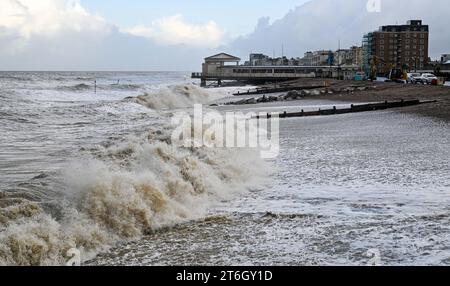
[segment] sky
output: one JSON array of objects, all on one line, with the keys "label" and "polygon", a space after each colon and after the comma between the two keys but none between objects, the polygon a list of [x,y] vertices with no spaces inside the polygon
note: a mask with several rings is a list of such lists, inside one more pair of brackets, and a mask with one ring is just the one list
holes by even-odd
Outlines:
[{"label": "sky", "polygon": [[442,53],[450,53],[450,18],[446,9],[449,0],[429,0],[425,6],[423,0],[242,0],[215,1],[193,0],[39,0],[0,0],[0,70],[76,70],[199,71],[204,57],[220,52],[227,52],[246,59],[251,52],[281,55],[281,47],[284,46],[284,54],[290,57],[300,57],[307,51],[321,49],[337,49],[339,40],[342,47],[361,45],[363,34],[378,29],[380,25],[403,23],[410,19],[423,19],[425,24],[430,24],[430,55],[435,59]]},{"label": "sky", "polygon": [[197,23],[204,23],[212,20],[216,22],[220,27],[224,27],[231,36],[237,36],[249,33],[253,30],[258,19],[263,16],[268,16],[272,19],[277,19],[281,18],[290,10],[308,1],[309,0],[232,0],[222,1],[214,0],[210,1],[200,0],[131,0],[127,1],[123,0],[82,0],[81,4],[93,13],[99,14],[109,21],[123,27],[130,27],[145,24],[149,24],[155,20],[174,15],[181,14],[188,22]]}]

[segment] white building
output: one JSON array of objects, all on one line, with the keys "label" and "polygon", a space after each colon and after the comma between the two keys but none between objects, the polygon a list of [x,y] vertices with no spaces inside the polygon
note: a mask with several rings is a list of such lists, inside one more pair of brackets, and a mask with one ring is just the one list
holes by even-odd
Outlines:
[{"label": "white building", "polygon": [[354,46],[349,49],[343,49],[339,50],[334,53],[334,60],[336,65],[344,65],[361,66],[362,64],[362,47],[358,47]]},{"label": "white building", "polygon": [[217,70],[226,65],[230,65],[230,64],[238,66],[241,60],[240,58],[225,53],[221,53],[219,54],[205,58],[205,62],[202,67],[202,70],[203,74],[213,74],[217,72]]},{"label": "white building", "polygon": [[328,61],[331,51],[327,50],[320,50],[318,51],[310,52],[310,51],[305,53],[303,58],[299,60],[299,65],[304,66],[324,66],[328,65]]},{"label": "white building", "polygon": [[441,59],[441,63],[448,63],[446,62],[450,61],[450,54],[442,54]]}]

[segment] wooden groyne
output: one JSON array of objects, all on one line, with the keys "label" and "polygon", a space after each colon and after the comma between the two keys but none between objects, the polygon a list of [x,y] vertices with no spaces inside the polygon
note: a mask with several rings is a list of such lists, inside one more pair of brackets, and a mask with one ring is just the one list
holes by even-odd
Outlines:
[{"label": "wooden groyne", "polygon": [[268,94],[275,93],[286,92],[294,90],[309,90],[325,88],[327,87],[324,85],[317,85],[315,86],[289,86],[269,87],[262,87],[254,89],[249,89],[248,91],[244,92],[239,92],[232,94],[235,96],[251,95]]},{"label": "wooden groyne", "polygon": [[408,100],[399,100],[401,101],[389,102],[387,101],[379,103],[366,104],[356,105],[352,104],[349,108],[343,108],[339,109],[335,106],[331,109],[320,109],[316,111],[306,111],[302,110],[299,112],[290,113],[286,112],[282,113],[268,113],[268,115],[252,117],[255,119],[264,119],[271,118],[278,115],[279,118],[309,117],[312,116],[326,116],[343,114],[365,112],[372,111],[385,110],[395,108],[399,108],[419,105],[423,104],[436,103],[436,100],[432,101]]}]

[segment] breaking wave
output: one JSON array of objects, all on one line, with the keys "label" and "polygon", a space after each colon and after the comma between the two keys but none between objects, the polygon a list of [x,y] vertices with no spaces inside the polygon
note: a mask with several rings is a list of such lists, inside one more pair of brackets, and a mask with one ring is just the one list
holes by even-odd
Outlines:
[{"label": "breaking wave", "polygon": [[[122,91],[135,91],[140,89],[144,86],[136,84],[106,84],[106,85],[97,83],[97,90],[103,90],[107,91],[111,90]],[[57,90],[66,91],[80,92],[81,91],[91,90],[95,89],[95,85],[94,83],[90,84],[83,83],[69,86],[61,86],[57,87]]]},{"label": "breaking wave", "polygon": [[137,97],[132,99],[136,102],[149,108],[159,110],[163,109],[180,108],[192,106],[194,104],[204,104],[228,96],[222,90],[212,91],[208,91],[195,85],[178,85],[176,86],[164,87]]},{"label": "breaking wave", "polygon": [[94,88],[93,84],[92,86],[85,84],[81,83],[83,84],[78,84],[71,86],[62,86],[58,88],[59,90],[74,91],[82,91],[92,89]]},{"label": "breaking wave", "polygon": [[107,89],[122,90],[138,90],[142,88],[144,86],[137,84],[112,84],[108,86],[107,85]]},{"label": "breaking wave", "polygon": [[256,150],[232,149],[211,149],[205,148],[193,149],[176,146],[171,143],[169,127],[155,130],[139,137],[134,136],[110,146],[99,147],[92,151],[87,159],[71,164],[63,174],[64,184],[63,199],[59,202],[61,213],[60,217],[47,213],[42,203],[27,200],[13,201],[0,191],[0,265],[63,265],[68,259],[65,255],[70,248],[79,248],[83,262],[92,259],[99,251],[104,251],[118,243],[139,239],[143,235],[159,229],[205,216],[209,207],[242,191],[263,184],[262,178],[267,177],[265,164]]},{"label": "breaking wave", "polygon": [[9,75],[7,74],[5,75],[1,75],[0,73],[0,80],[14,81],[25,82],[30,82],[34,80],[30,77],[20,76]]}]

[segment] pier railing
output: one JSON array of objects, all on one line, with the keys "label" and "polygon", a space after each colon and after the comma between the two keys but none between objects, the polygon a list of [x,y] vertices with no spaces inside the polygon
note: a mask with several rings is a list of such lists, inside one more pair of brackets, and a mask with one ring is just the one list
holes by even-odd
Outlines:
[{"label": "pier railing", "polygon": [[340,74],[348,78],[353,78],[358,68],[354,66],[343,67],[307,66],[225,66],[203,73],[192,73],[192,78],[207,80],[285,80],[303,78],[308,78],[336,76],[336,77]]}]

